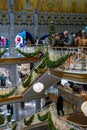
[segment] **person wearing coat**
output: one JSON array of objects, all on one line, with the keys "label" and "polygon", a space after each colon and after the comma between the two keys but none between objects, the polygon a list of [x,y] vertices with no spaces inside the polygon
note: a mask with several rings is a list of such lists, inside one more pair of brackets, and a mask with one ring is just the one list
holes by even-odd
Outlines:
[{"label": "person wearing coat", "polygon": [[62,115],[64,115],[63,106],[63,98],[61,94],[59,94],[57,101],[57,113],[60,117],[60,113],[61,111]]}]

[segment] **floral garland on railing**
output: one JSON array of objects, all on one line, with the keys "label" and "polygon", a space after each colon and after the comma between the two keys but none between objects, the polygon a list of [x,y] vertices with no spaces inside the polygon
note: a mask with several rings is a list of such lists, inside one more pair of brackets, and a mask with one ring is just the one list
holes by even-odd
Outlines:
[{"label": "floral garland on railing", "polygon": [[53,123],[51,115],[52,114],[48,111],[45,115],[41,116],[38,114],[38,118],[40,121],[44,121],[48,119],[48,125],[50,130],[57,130]]},{"label": "floral garland on railing", "polygon": [[32,76],[32,71],[27,78],[22,84],[25,89],[31,82]]},{"label": "floral garland on railing", "polygon": [[17,87],[16,87],[8,93],[0,95],[0,98],[6,98],[12,95],[13,95],[13,94],[17,89]]},{"label": "floral garland on railing", "polygon": [[70,130],[76,130],[74,128],[70,128]]},{"label": "floral garland on railing", "polygon": [[8,50],[6,49],[5,49],[1,52],[0,53],[0,58],[1,58],[3,54]]},{"label": "floral garland on railing", "polygon": [[[37,115],[39,120],[42,122],[43,121],[48,120],[48,124],[51,129],[49,130],[53,129],[51,130],[56,130],[55,126],[54,125],[52,119],[50,111],[49,113],[48,111],[45,115],[41,116],[39,114]],[[26,120],[24,117],[24,125],[27,126],[31,125],[31,123],[32,123],[34,119],[34,115],[33,115],[28,119]]]},{"label": "floral garland on railing", "polygon": [[41,116],[38,114],[37,115],[39,120],[42,121],[44,121],[49,118],[48,117],[49,112],[48,111],[45,115]]},{"label": "floral garland on railing", "polygon": [[16,130],[18,124],[16,123],[12,126],[12,130]]},{"label": "floral garland on railing", "polygon": [[40,65],[39,65],[37,69],[42,69],[46,67],[45,60],[46,60],[46,56]]},{"label": "floral garland on railing", "polygon": [[[42,122],[47,120],[48,121],[48,125],[50,130],[57,130],[53,122],[51,112],[49,111],[47,112],[43,115],[42,116],[39,114],[37,114],[38,118],[38,120]],[[35,115],[33,115],[28,119],[26,120],[24,117],[24,125],[26,126],[30,126],[32,123],[34,119]],[[71,130],[75,130],[72,126],[70,129]]]},{"label": "floral garland on railing", "polygon": [[[36,68],[35,69],[34,71],[37,73],[38,73],[38,70],[41,69],[46,68],[44,67],[49,68],[53,68],[58,67],[64,63],[71,55],[72,57],[72,53],[69,53],[64,56],[60,57],[57,61],[52,61],[50,60],[48,52],[46,52],[45,56],[41,64]],[[27,87],[27,85],[28,87],[31,82],[32,76],[32,72],[31,72],[28,77],[22,84],[25,89]]]},{"label": "floral garland on railing", "polygon": [[53,68],[58,67],[64,63],[71,55],[72,57],[72,53],[69,53],[61,57],[56,61],[54,61],[50,60],[49,55],[48,51],[47,53],[46,51],[45,58],[41,64],[40,64],[38,68],[45,68],[45,67],[49,68]]},{"label": "floral garland on railing", "polygon": [[34,52],[30,53],[23,52],[22,50],[21,50],[17,48],[15,49],[24,56],[29,58],[34,57],[39,54],[39,53],[41,50],[41,48],[37,48],[39,49]]},{"label": "floral garland on railing", "polygon": [[31,123],[32,123],[34,119],[34,115],[33,115],[28,119],[26,120],[24,117],[24,125],[28,125],[27,126],[31,125]]}]

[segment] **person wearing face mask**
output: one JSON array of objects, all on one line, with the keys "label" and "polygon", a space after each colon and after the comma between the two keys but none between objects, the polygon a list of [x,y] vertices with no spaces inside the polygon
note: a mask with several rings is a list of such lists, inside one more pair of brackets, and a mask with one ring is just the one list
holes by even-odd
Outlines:
[{"label": "person wearing face mask", "polygon": [[68,47],[71,46],[75,46],[73,34],[71,32],[71,35],[68,31],[64,31],[63,35],[64,33],[64,45]]}]

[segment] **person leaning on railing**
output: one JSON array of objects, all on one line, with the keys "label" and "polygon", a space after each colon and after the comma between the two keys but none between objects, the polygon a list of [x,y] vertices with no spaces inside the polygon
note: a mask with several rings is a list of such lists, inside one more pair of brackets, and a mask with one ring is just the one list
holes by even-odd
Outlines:
[{"label": "person leaning on railing", "polygon": [[44,104],[43,109],[45,107],[49,107],[49,106],[52,102],[48,95],[47,95],[45,99],[45,106]]}]

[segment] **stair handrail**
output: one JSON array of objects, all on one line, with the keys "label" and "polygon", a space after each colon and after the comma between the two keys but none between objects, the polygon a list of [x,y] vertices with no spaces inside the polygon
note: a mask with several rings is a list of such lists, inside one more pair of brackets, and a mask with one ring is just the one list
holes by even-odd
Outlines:
[{"label": "stair handrail", "polygon": [[[80,124],[74,123],[74,122],[63,119],[61,116],[58,116],[56,111],[54,110],[56,110],[55,105],[56,104],[52,104],[50,107],[50,110],[53,117],[56,118],[55,121],[60,120],[62,124],[63,126],[63,124],[71,128],[77,128],[77,130],[83,130],[85,129],[81,127]],[[62,125],[61,127],[63,127]],[[58,123],[57,124],[58,126]]]}]

